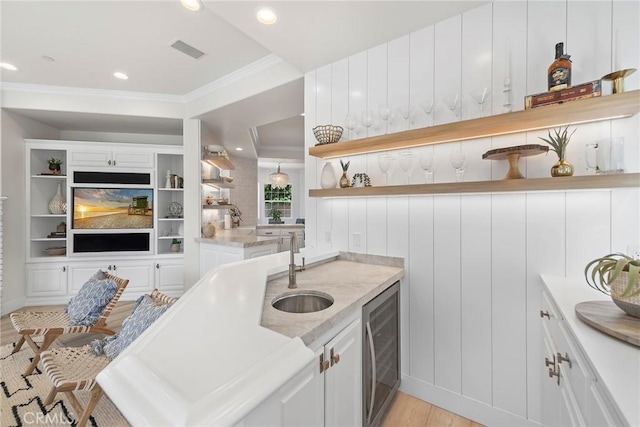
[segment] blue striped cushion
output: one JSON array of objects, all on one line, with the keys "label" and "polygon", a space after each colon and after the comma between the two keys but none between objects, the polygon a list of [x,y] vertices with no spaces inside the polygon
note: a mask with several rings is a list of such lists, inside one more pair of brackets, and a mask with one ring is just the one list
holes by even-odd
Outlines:
[{"label": "blue striped cushion", "polygon": [[91,326],[96,322],[106,307],[118,290],[118,285],[113,279],[107,278],[102,271],[97,271],[81,288],[77,295],[72,298],[64,309],[69,316],[71,325],[78,325]]}]

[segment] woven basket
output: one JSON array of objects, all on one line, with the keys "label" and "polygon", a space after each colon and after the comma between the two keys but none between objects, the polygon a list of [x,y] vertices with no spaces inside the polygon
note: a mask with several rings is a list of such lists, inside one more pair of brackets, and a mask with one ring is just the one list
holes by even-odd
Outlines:
[{"label": "woven basket", "polygon": [[[626,287],[628,280],[628,273],[623,271],[610,285],[610,292],[613,302],[622,310],[629,315],[635,317],[640,318],[640,294],[630,297],[621,297]],[[636,289],[640,287],[640,278],[636,283]]]},{"label": "woven basket", "polygon": [[318,145],[331,143],[335,143],[339,141],[341,137],[343,132],[343,128],[339,126],[329,125],[320,125],[313,128],[314,135],[319,143]]}]

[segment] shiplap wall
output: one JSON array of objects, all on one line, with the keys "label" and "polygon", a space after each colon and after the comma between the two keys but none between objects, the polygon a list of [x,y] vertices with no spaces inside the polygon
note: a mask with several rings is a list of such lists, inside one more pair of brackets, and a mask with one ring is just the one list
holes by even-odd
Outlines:
[{"label": "shiplap wall", "polygon": [[[306,246],[405,257],[406,273],[402,289],[403,389],[436,404],[490,425],[535,423],[541,420],[542,353],[540,347],[539,312],[540,273],[581,276],[584,265],[592,258],[640,244],[640,192],[637,188],[589,191],[558,191],[494,194],[307,199]],[[555,42],[564,41],[567,52],[573,56],[573,84],[597,79],[615,69],[639,67],[640,37],[638,26],[639,2],[612,1],[580,2],[496,1],[310,72],[305,75],[305,147],[314,146],[313,126],[329,123],[345,126],[343,141],[505,112],[504,104],[510,102],[513,111],[522,109],[524,95],[546,91],[546,70],[553,58]],[[481,154],[492,148],[539,143],[546,130],[418,148],[410,151],[434,150],[434,182],[450,182],[456,179],[448,157],[453,148],[462,148],[468,158],[464,181],[502,179],[507,169],[506,163],[481,160]],[[608,136],[625,136],[626,171],[640,171],[640,120],[637,114],[632,118],[578,126],[568,148],[568,160],[574,164],[577,175],[591,174],[585,168],[584,144]],[[379,170],[376,154],[350,156],[350,173],[366,172],[375,185],[425,182],[422,172],[416,164],[407,176],[396,165],[386,177]],[[521,171],[528,177],[547,177],[556,159],[554,153],[520,160]],[[306,155],[305,188],[319,188],[320,174],[325,161]],[[626,79],[626,90],[638,89],[638,72]],[[392,120],[382,120],[380,112],[386,105],[396,112]],[[511,81],[511,95],[505,102],[504,81],[508,73]],[[488,96],[482,109],[475,99],[486,87]],[[361,125],[347,127],[347,116]],[[362,121],[363,114],[375,120]],[[340,170],[337,158],[333,167]]]}]

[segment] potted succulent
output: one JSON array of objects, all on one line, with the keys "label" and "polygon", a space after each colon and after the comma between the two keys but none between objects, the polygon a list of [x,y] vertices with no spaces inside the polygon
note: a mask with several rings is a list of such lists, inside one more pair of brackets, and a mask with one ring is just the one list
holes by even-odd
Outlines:
[{"label": "potted succulent", "polygon": [[234,205],[234,206],[229,209],[229,213],[231,217],[234,226],[238,227],[240,225],[241,217],[242,213],[238,207]]},{"label": "potted succulent", "polygon": [[61,172],[61,164],[64,162],[60,159],[57,159],[53,157],[47,160],[48,165],[48,169],[54,174],[60,174]]},{"label": "potted succulent", "polygon": [[173,238],[171,243],[170,250],[173,252],[180,252],[181,242],[179,239],[175,238]]},{"label": "potted succulent", "polygon": [[640,318],[640,259],[635,259],[630,256],[620,253],[613,253],[593,260],[587,264],[584,271],[585,277],[588,285],[597,290],[611,296],[614,303],[629,315]]},{"label": "potted succulent", "polygon": [[574,171],[573,165],[566,161],[566,148],[573,134],[575,133],[576,129],[568,135],[568,126],[564,128],[554,129],[554,133],[553,136],[550,129],[548,132],[548,138],[538,137],[542,140],[552,146],[551,150],[557,154],[559,160],[551,167],[551,174],[553,177],[572,176]]},{"label": "potted succulent", "polygon": [[339,184],[341,188],[346,188],[350,187],[350,179],[347,173],[350,164],[350,160],[345,163],[341,160],[340,159],[341,168],[342,166],[343,173],[340,179]]},{"label": "potted succulent", "polygon": [[270,214],[271,219],[269,219],[269,223],[272,224],[282,224],[283,222],[281,219],[282,212],[277,208],[275,208],[275,207],[271,209]]}]

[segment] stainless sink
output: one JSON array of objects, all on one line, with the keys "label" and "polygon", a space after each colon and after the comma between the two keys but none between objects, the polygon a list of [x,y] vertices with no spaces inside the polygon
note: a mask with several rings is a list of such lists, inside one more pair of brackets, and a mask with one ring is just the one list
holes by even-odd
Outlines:
[{"label": "stainless sink", "polygon": [[271,305],[278,310],[291,313],[308,313],[320,311],[329,307],[333,304],[334,300],[332,296],[323,292],[308,290],[300,290],[283,293],[277,296],[272,301]]}]

